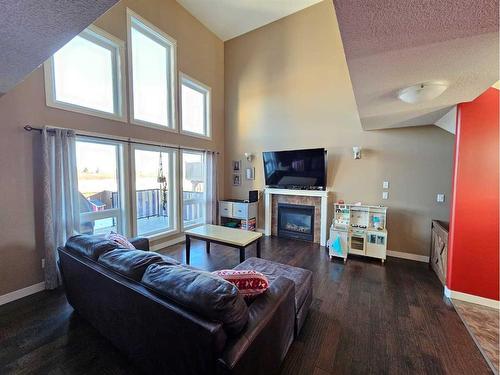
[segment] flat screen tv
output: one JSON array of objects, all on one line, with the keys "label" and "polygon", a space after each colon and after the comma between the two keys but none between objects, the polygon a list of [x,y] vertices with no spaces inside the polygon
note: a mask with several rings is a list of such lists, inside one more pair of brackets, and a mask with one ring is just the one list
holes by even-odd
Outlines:
[{"label": "flat screen tv", "polygon": [[266,185],[270,187],[296,189],[311,189],[324,190],[326,186],[326,168],[327,154],[325,148],[318,148],[314,149],[309,149],[285,151],[281,151],[263,152],[263,156],[265,180]]}]

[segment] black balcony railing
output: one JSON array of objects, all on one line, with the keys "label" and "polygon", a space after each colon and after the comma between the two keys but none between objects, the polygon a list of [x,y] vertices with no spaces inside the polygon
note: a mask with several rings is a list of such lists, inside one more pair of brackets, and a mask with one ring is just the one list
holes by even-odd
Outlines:
[{"label": "black balcony railing", "polygon": [[[142,219],[161,216],[168,217],[168,201],[167,205],[164,209],[160,194],[160,189],[147,189],[136,191],[137,219]],[[194,222],[202,218],[203,214],[204,198],[204,192],[195,192],[183,191],[183,219],[187,222]],[[112,200],[112,207],[115,208],[119,206],[119,198],[117,192],[112,192],[111,198]]]}]

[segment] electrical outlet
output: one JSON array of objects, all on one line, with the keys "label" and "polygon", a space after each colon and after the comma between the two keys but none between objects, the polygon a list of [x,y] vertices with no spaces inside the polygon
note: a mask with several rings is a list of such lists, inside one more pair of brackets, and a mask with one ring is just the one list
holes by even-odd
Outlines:
[{"label": "electrical outlet", "polygon": [[383,189],[388,189],[389,187],[389,181],[383,181]]},{"label": "electrical outlet", "polygon": [[41,266],[43,270],[45,267],[45,258],[42,258],[41,261]]},{"label": "electrical outlet", "polygon": [[436,197],[436,201],[439,203],[441,203],[445,202],[445,194],[441,193],[438,193]]},{"label": "electrical outlet", "polygon": [[386,191],[385,190],[382,194],[382,199],[387,200],[388,198],[388,194],[390,194]]}]

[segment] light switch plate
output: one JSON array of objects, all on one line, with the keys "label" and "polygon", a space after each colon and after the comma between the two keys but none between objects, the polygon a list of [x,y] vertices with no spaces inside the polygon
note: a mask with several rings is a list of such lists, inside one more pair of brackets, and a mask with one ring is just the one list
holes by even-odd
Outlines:
[{"label": "light switch plate", "polygon": [[436,201],[439,203],[441,203],[445,202],[445,194],[441,193],[438,193],[436,197]]},{"label": "light switch plate", "polygon": [[384,189],[388,189],[389,187],[389,181],[383,181],[383,187]]},{"label": "light switch plate", "polygon": [[382,199],[387,200],[388,198],[388,194],[390,194],[386,191],[385,190],[382,194]]}]

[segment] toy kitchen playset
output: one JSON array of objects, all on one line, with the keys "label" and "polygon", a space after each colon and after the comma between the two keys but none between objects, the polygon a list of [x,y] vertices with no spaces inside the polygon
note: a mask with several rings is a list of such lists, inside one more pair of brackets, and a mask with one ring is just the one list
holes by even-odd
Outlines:
[{"label": "toy kitchen playset", "polygon": [[330,238],[328,242],[329,252],[331,260],[335,257],[343,258],[345,263],[348,254],[353,254],[381,259],[382,263],[385,263],[387,248],[387,236],[386,221],[387,207],[356,204],[335,203],[334,208],[334,215],[333,222],[330,229]]}]

